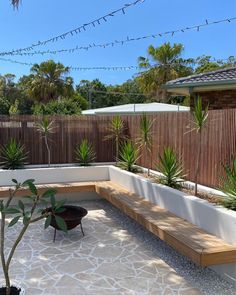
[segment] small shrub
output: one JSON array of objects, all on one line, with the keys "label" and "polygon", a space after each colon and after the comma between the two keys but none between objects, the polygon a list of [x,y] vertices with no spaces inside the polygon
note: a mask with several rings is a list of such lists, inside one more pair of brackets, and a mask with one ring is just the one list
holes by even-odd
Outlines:
[{"label": "small shrub", "polygon": [[175,188],[181,187],[180,186],[181,181],[180,178],[183,178],[183,170],[182,165],[173,150],[169,147],[168,147],[164,149],[163,156],[159,156],[159,163],[157,166],[157,170],[159,170],[163,175],[163,177],[161,177],[161,182],[166,185]]},{"label": "small shrub", "polygon": [[8,100],[4,97],[0,97],[0,115],[9,115],[10,104],[9,100]]},{"label": "small shrub", "polygon": [[131,172],[135,172],[137,170],[135,167],[135,165],[139,157],[139,153],[138,148],[137,149],[130,139],[129,140],[125,142],[121,148],[120,154],[119,161],[118,165],[123,169]]},{"label": "small shrub", "polygon": [[89,140],[84,139],[81,143],[81,144],[76,147],[75,153],[76,157],[76,161],[78,161],[79,162],[81,166],[89,166],[91,162],[94,162],[95,158],[95,153],[92,144],[87,141]]},{"label": "small shrub", "polygon": [[19,143],[17,143],[15,139],[11,139],[6,145],[2,147],[1,152],[1,160],[0,164],[2,165],[4,169],[8,169],[12,170],[22,168],[24,165],[27,158],[28,153],[25,151],[25,147]]},{"label": "small shrub", "polygon": [[226,176],[221,178],[221,189],[226,195],[226,197],[222,199],[221,204],[223,206],[226,208],[236,211],[236,158],[233,158],[232,161],[232,165],[223,165]]}]

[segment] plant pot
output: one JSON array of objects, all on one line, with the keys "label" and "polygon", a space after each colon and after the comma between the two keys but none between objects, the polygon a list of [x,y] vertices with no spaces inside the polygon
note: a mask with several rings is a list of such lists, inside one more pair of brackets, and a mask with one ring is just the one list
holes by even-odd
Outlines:
[{"label": "plant pot", "polygon": [[[19,285],[13,284],[11,287],[11,295],[23,295],[25,294],[25,290],[21,287]],[[0,287],[0,295],[6,295],[6,288],[7,287],[4,286]]]}]

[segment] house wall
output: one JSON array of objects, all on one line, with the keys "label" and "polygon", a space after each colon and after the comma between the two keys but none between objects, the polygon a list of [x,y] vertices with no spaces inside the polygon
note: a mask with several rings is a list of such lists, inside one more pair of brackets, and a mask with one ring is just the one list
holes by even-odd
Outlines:
[{"label": "house wall", "polygon": [[209,91],[197,93],[195,93],[191,96],[190,103],[191,110],[193,109],[194,105],[194,98],[199,95],[202,98],[203,106],[209,105],[209,109],[212,110],[225,109],[229,109],[236,108],[236,90],[224,90],[220,91],[219,90],[215,91]]}]

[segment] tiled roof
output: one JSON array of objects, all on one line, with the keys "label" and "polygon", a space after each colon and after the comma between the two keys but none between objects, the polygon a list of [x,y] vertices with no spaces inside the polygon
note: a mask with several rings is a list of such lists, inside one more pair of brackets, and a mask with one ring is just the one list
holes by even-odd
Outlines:
[{"label": "tiled roof", "polygon": [[236,83],[236,67],[230,67],[232,68],[228,68],[210,72],[194,75],[170,81],[166,83],[166,84],[167,89],[169,85],[171,87],[177,86],[181,87],[182,86],[188,86],[188,84],[197,84],[201,85],[212,84],[217,84],[218,82],[221,84],[225,82],[227,83],[232,82]]}]

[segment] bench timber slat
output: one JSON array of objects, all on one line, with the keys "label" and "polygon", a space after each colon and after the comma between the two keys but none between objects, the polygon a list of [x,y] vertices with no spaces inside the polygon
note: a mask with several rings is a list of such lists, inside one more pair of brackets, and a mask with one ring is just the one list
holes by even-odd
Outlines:
[{"label": "bench timber slat", "polygon": [[[230,263],[236,262],[236,246],[227,243],[213,235],[209,234],[203,230],[183,219],[158,206],[153,204],[137,195],[128,191],[120,186],[110,181],[104,181],[100,182],[89,182],[67,183],[63,183],[43,185],[37,185],[40,194],[49,188],[55,188],[58,193],[85,192],[96,192],[127,215],[136,221],[159,238],[181,253],[186,256],[195,263],[203,267],[212,265]],[[7,197],[9,188],[5,187],[0,187],[0,197]],[[17,196],[22,196],[30,192],[25,189],[23,189],[18,192]]]},{"label": "bench timber slat", "polygon": [[[41,194],[47,190],[52,188],[56,190],[59,193],[64,193],[83,192],[95,192],[95,183],[97,182],[79,182],[73,183],[75,182],[71,183],[61,183],[49,184],[37,185],[38,193]],[[11,187],[0,187],[0,197],[5,198],[3,197],[8,197],[8,192],[10,188]],[[19,197],[24,196],[28,194],[30,194],[30,190],[23,188],[17,192],[16,196]]]}]

